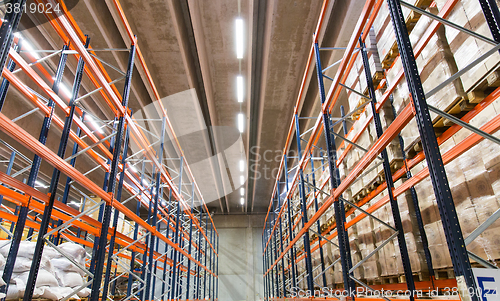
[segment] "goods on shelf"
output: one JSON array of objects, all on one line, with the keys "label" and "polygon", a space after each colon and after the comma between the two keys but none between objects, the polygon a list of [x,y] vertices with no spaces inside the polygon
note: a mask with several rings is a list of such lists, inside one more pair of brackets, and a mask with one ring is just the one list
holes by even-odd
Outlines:
[{"label": "goods on shelf", "polygon": [[[450,46],[451,53],[452,53],[459,69],[463,68],[492,48],[493,46],[483,41],[481,41],[465,33],[446,26],[446,38]],[[464,0],[457,3],[450,14],[448,20],[456,24],[472,30],[476,33],[491,38],[491,34],[480,6],[477,1],[471,0]],[[469,71],[461,78],[465,91],[473,90],[477,84],[483,81],[489,75],[491,71],[497,68],[500,61],[500,54],[496,51],[493,55]],[[446,1],[444,0],[437,0],[435,2],[438,9],[442,9]],[[495,86],[499,86],[498,80],[491,83]]]},{"label": "goods on shelf", "polygon": [[[445,166],[452,195],[464,238],[470,234],[500,208],[500,166],[499,145],[485,140],[470,148]],[[394,238],[378,251],[373,251],[395,232],[373,218],[365,217],[353,225],[348,224],[361,213],[347,206],[348,237],[353,265],[373,254],[370,258],[354,271],[354,276],[373,284],[401,282],[405,281],[398,240]],[[417,60],[417,65],[424,90],[427,94],[467,64],[459,55],[466,55],[469,62],[493,47],[471,37],[452,35],[456,31],[442,25],[423,48]],[[427,103],[460,118],[500,85],[500,72],[496,71],[500,58],[496,52],[494,58],[474,69],[427,98]],[[415,187],[433,264],[439,278],[446,272],[446,277],[454,278],[451,260],[431,179],[425,176]],[[375,61],[378,56],[369,56],[370,67],[386,69],[387,85],[378,89],[375,93],[379,101],[386,89],[393,84],[403,69],[398,50],[394,48],[395,40],[387,6],[384,1],[381,10],[374,23],[366,42],[369,52],[376,51],[382,59],[379,67]],[[407,191],[397,197],[412,272],[422,280],[427,277],[428,269],[411,193]],[[382,165],[367,173],[368,168],[375,166],[373,160],[343,193],[344,198],[357,202],[361,201],[385,179]],[[485,231],[467,246],[467,250],[497,265],[500,259],[500,237],[494,234],[500,230],[500,221],[496,221]],[[466,27],[487,36],[491,36],[477,1],[466,0],[458,2],[449,19],[460,25],[460,17]],[[370,148],[378,138],[372,121],[364,128],[365,121],[373,115],[369,105],[352,116],[355,122],[346,137],[366,149]],[[433,21],[425,16],[419,16],[403,8],[412,45],[417,46]],[[362,150],[343,141],[337,148],[338,157],[344,159],[340,163],[342,178],[349,174],[365,154]],[[423,150],[416,121],[412,119],[401,132],[407,156],[411,159]],[[346,78],[346,85],[366,95],[366,80],[359,55]],[[410,102],[410,95],[404,76],[392,93],[395,111],[399,114]],[[467,123],[479,128],[500,114],[500,101],[497,100]],[[472,133],[468,130],[462,129],[444,142],[439,137],[441,155],[459,147],[461,142]],[[392,173],[402,167],[403,157],[398,137],[388,144],[387,149],[391,163]],[[394,227],[391,204],[386,203],[373,212],[374,216]],[[383,130],[387,129],[395,118],[391,107],[387,101],[379,111]],[[350,112],[368,100],[342,87]],[[431,112],[434,129],[438,137],[454,123]],[[431,1],[412,1],[415,5],[437,14],[447,0],[440,0],[430,7]],[[343,282],[340,264],[332,268],[328,283],[340,287]],[[361,207],[366,210],[388,195],[385,190]],[[339,258],[338,247],[325,248],[327,261]],[[411,167],[413,177],[428,166],[425,160]],[[336,229],[327,223],[327,227],[322,227],[325,235],[333,235]],[[331,207],[325,211],[326,221],[335,220]],[[403,175],[395,184],[396,189],[409,180]],[[318,187],[326,180],[325,173],[317,181]],[[473,55],[464,54],[467,47],[474,51]],[[477,47],[468,46],[473,41]],[[473,266],[479,265],[471,259]],[[376,76],[372,70],[372,77]]]},{"label": "goods on shelf", "polygon": [[[45,246],[36,283],[36,287],[34,293],[34,297],[44,298],[54,300],[59,300],[70,294],[74,289],[82,285],[86,282],[83,272],[69,260],[60,253],[50,246]],[[24,294],[25,289],[28,278],[35,249],[36,242],[24,241],[20,245],[20,249],[14,267],[14,271],[9,285],[6,300],[22,298]],[[67,242],[58,246],[64,253],[84,267],[85,265],[85,249],[81,246],[71,242]],[[8,244],[0,249],[0,273],[3,273],[5,262],[4,258],[8,253],[11,244]],[[79,299],[82,297],[87,297],[90,293],[90,289],[84,288],[70,298]]]}]

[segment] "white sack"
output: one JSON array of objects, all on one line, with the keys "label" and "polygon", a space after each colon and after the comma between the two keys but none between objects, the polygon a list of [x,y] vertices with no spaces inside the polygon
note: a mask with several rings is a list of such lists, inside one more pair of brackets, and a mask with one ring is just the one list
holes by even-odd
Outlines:
[{"label": "white sack", "polygon": [[55,273],[60,287],[75,287],[80,286],[84,284],[83,278],[79,273],[73,272],[66,272],[58,270],[56,270]]}]

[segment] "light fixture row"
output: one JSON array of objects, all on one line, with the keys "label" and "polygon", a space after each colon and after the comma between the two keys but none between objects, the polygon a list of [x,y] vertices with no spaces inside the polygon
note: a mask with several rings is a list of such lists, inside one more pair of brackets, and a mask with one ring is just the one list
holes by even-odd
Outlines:
[{"label": "light fixture row", "polygon": [[[244,24],[242,18],[237,18],[235,21],[236,45],[236,56],[238,60],[243,59],[244,53]],[[244,80],[241,74],[236,77],[237,101],[240,104],[244,102]],[[240,133],[243,133],[245,129],[245,120],[244,114],[240,111],[237,115],[237,126]],[[240,191],[241,196],[240,201],[241,205],[245,205],[245,199],[244,195],[245,189],[241,186]],[[239,168],[240,172],[244,173],[245,169],[245,162],[242,158],[239,162]],[[243,186],[245,182],[245,178],[244,175],[240,175],[240,185]]]}]

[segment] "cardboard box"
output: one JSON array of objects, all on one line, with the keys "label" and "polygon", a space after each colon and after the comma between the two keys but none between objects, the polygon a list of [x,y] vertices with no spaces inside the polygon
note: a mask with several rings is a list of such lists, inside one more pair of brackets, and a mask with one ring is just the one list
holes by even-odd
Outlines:
[{"label": "cardboard box", "polygon": [[451,258],[449,254],[448,248],[446,244],[441,244],[437,245],[429,246],[429,250],[431,254],[433,266],[436,269],[443,268],[447,268],[452,266]]}]

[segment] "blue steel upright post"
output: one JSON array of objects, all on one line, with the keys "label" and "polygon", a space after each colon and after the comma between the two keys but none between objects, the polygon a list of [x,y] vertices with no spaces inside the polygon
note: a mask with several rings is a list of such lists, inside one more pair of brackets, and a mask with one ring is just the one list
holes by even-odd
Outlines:
[{"label": "blue steel upright post", "polygon": [[[266,256],[264,250],[264,239],[265,235],[263,234],[261,237],[261,247],[263,256],[262,265],[264,274],[266,270]],[[267,300],[267,280],[266,276],[263,276],[264,295],[265,300]],[[264,226],[264,234],[266,230],[266,229]]]},{"label": "blue steel upright post", "polygon": [[[447,177],[438,143],[437,142],[425,96],[407,29],[405,23],[405,18],[402,12],[401,6],[398,0],[387,0],[398,47],[400,53],[406,79],[410,93],[414,111],[430,176],[443,225],[444,231],[452,261],[455,274],[458,282],[464,283],[467,288],[477,292],[477,288],[468,255],[460,225]],[[479,301],[477,294],[469,294],[469,292],[462,291],[461,293],[468,297],[473,301]]]},{"label": "blue steel upright post", "polygon": [[[318,236],[318,242],[320,257],[321,271],[322,273],[323,287],[327,287],[326,273],[325,268],[325,264],[324,257],[323,248],[321,244],[322,240],[321,236]],[[316,189],[315,173],[314,160],[315,160],[312,151],[310,157],[311,161],[312,177],[312,182],[314,198],[315,210],[318,211],[319,207],[318,200],[316,194],[317,187]],[[321,232],[320,222],[318,218],[317,225],[318,229],[318,233],[322,233]]]},{"label": "blue steel upright post", "polygon": [[[191,257],[192,250],[193,238],[193,219],[190,219],[189,238],[188,253]],[[186,274],[187,280],[187,284],[186,299],[189,300],[189,296],[190,288],[189,290],[190,281],[191,261],[192,260],[188,260],[187,267],[187,276]],[[190,211],[194,219],[194,214],[193,214],[195,194],[194,188],[194,184],[192,184],[192,195],[191,206]]]},{"label": "blue steel upright post", "polygon": [[[341,261],[344,286],[344,289],[348,292],[350,297],[354,296],[350,294],[356,291],[354,282],[350,277],[351,275],[350,270],[352,267],[352,262],[350,252],[350,248],[346,229],[345,228],[345,210],[343,210],[343,205],[339,199],[334,199],[334,209]],[[326,111],[322,111],[322,119],[328,159],[330,182],[332,190],[338,187],[340,181],[340,177],[337,165],[337,158],[335,141],[330,131],[331,130],[330,115],[327,108]],[[314,45],[316,62],[316,69],[318,81],[321,103],[323,106],[326,100],[324,86],[322,69],[318,44],[315,41]]]},{"label": "blue steel upright post", "polygon": [[[5,13],[2,24],[0,28],[0,66],[3,70],[12,44],[14,39],[14,32],[16,31],[21,18],[24,11],[23,9],[11,9],[10,11]],[[9,3],[14,7],[18,6],[19,7],[24,7],[26,0],[13,0]]]},{"label": "blue steel upright post", "polygon": [[[407,285],[407,289],[411,292],[415,292],[415,286],[409,257],[398,203],[393,193],[394,186],[392,173],[386,148],[381,153],[383,164],[385,178],[387,186],[387,191],[390,201],[395,228],[398,232],[397,236],[400,253]],[[365,45],[361,38],[359,38],[360,47],[369,95],[371,99],[370,104],[372,111],[377,137],[380,138],[383,133],[380,117],[376,109],[376,103],[377,103],[373,81],[371,76],[370,67],[368,59],[368,56]],[[410,295],[410,300],[414,300],[413,294]]]},{"label": "blue steel upright post", "polygon": [[[14,151],[13,150],[9,159],[9,161],[6,172],[6,175],[10,175],[12,170],[16,155],[16,152]],[[2,205],[3,199],[3,195],[0,195],[0,206]],[[1,218],[0,220],[1,222]]]},{"label": "blue steel upright post", "polygon": [[[3,78],[1,83],[0,86],[0,111],[2,110],[6,97],[8,90],[10,86],[10,82],[5,78]],[[13,60],[9,60],[9,62],[7,68],[10,72],[14,71],[16,64]],[[14,47],[14,50],[18,53],[19,53],[22,47],[21,48],[22,41],[20,38],[18,42]]]},{"label": "blue steel upright post", "polygon": [[[422,246],[426,260],[426,264],[428,269],[429,277],[431,281],[434,289],[435,273],[432,262],[432,256],[429,249],[428,239],[425,230],[422,215],[419,204],[418,196],[415,188],[413,186],[409,188],[412,201],[413,209],[415,214],[415,218],[419,232],[420,238],[421,238]],[[412,173],[408,167],[406,153],[404,150],[404,140],[400,133],[398,134],[398,138],[403,161],[406,172],[406,179],[412,179]],[[389,98],[391,103],[391,107],[394,118],[396,118],[397,114],[395,107],[393,105],[393,99],[392,94]]]},{"label": "blue steel upright post", "polygon": [[[119,171],[119,166],[118,166],[121,150],[124,129],[125,127],[125,114],[127,114],[128,102],[130,93],[132,74],[133,74],[135,53],[136,47],[134,38],[133,40],[130,51],[122,101],[122,105],[125,110],[124,115],[119,117],[116,137],[115,140],[115,146],[113,150],[113,159],[110,170],[109,177],[108,192],[114,195],[116,186],[116,177]],[[91,294],[89,299],[92,301],[98,301],[99,297],[106,252],[107,238],[111,217],[112,204],[106,203],[103,220],[101,228],[98,248],[96,254],[96,264]]]},{"label": "blue steel upright post", "polygon": [[[170,299],[175,299],[175,295],[177,286],[176,284],[177,266],[177,254],[178,252],[175,248],[173,251],[173,264],[172,269],[170,283],[171,292]],[[180,204],[181,200],[177,200],[176,222],[175,227],[174,242],[178,247],[179,243],[180,220],[181,208]],[[182,196],[181,188],[182,186],[183,162],[183,157],[180,158],[179,179],[179,194],[181,198]]]},{"label": "blue steel upright post", "polygon": [[[132,293],[132,287],[134,278],[135,264],[136,262],[135,257],[136,259],[136,254],[135,250],[132,250],[131,255],[130,266],[131,274],[129,275],[127,287],[127,294],[129,297]],[[135,222],[134,229],[133,240],[134,242],[138,240],[138,236],[139,224]],[[145,156],[142,161],[141,174],[140,180],[141,186],[143,181],[145,169]],[[136,215],[140,217],[141,202],[137,199],[136,206]],[[140,197],[142,197],[142,193],[141,192]]]},{"label": "blue steel upright post", "polygon": [[[4,287],[0,288],[0,292],[4,293],[7,291],[17,256],[20,243],[24,234],[24,229],[29,210],[29,202],[27,206],[21,206],[18,216],[18,220],[15,231],[13,235],[12,241],[6,263],[4,269],[3,278],[6,284]],[[49,99],[48,105],[51,110],[51,114],[45,117],[42,126],[39,138],[39,142],[45,145],[53,115],[54,107],[54,103],[52,99]],[[35,154],[27,184],[32,187],[34,187],[41,162],[41,158]],[[67,55],[63,53],[60,59],[53,86],[53,90],[57,93],[59,88],[59,83],[60,83],[66,62]],[[64,45],[62,49],[67,50],[68,46]]]},{"label": "blue steel upright post", "polygon": [[[164,249],[165,255],[165,259],[163,267],[164,271],[163,272],[162,293],[162,299],[165,295],[166,287],[167,267],[167,261],[168,257],[167,257],[169,245],[165,243],[164,242],[165,247]],[[170,220],[171,214],[170,216],[171,209],[170,205],[172,197],[172,190],[170,187],[169,191],[169,195],[167,205],[167,220],[169,224]],[[166,228],[165,235],[166,238],[169,239],[170,225],[168,224]],[[167,296],[168,298],[168,293]]]},{"label": "blue steel upright post", "polygon": [[[291,202],[290,197],[287,197],[288,227],[288,241],[290,245],[295,235],[292,222],[292,213]],[[290,263],[291,269],[292,285],[293,289],[297,287],[296,280],[296,276],[295,255],[295,251],[293,246],[291,246],[290,251]],[[287,160],[287,156],[285,153],[284,158],[284,178],[285,182],[286,194],[284,195],[288,195],[289,189],[288,173]]]},{"label": "blue steel upright post", "polygon": [[[287,296],[286,292],[286,288],[285,281],[286,283],[285,270],[285,260],[283,255],[281,262],[282,268],[282,279],[283,285],[282,296],[285,297]],[[280,236],[279,240],[280,244],[280,250],[282,254],[283,252],[283,236],[282,221],[281,223],[283,215],[279,217],[279,230]],[[279,178],[278,180],[277,189],[276,193],[278,201],[278,207],[280,211],[282,206],[281,197],[279,191]]]},{"label": "blue steel upright post", "polygon": [[[276,264],[273,268],[273,276],[274,278],[273,283],[275,283],[275,291],[272,293],[275,293],[275,297],[279,298],[279,280],[278,269],[278,265]],[[277,261],[278,253],[276,246],[276,232],[272,230],[272,242],[271,251],[274,257],[273,261],[273,263],[276,259]],[[275,196],[273,196],[272,201],[272,210],[273,214],[272,217],[272,221],[270,225],[270,229],[273,229],[275,224],[276,224],[276,211],[275,204],[274,200]]]},{"label": "blue steel upright post", "polygon": [[487,22],[489,28],[494,40],[498,43],[500,43],[500,13],[499,9],[495,0],[478,0],[482,9],[485,18]]},{"label": "blue steel upright post", "polygon": [[[278,260],[279,253],[278,246],[278,239],[279,241],[277,230],[273,232],[273,238],[274,245],[273,243],[273,248],[275,256],[275,260]],[[277,263],[274,268],[275,270],[276,276],[275,274],[276,282],[276,297],[281,297],[280,290],[279,286],[280,288],[279,282],[280,284],[279,278],[280,280],[279,273],[279,266]],[[277,226],[278,221],[278,217],[276,212],[277,208],[273,207],[274,217],[274,223],[273,227]],[[273,200],[276,196],[276,194],[273,198]],[[274,200],[273,203],[274,205]]]},{"label": "blue steel upright post", "polygon": [[[113,228],[113,234],[111,237],[108,249],[108,256],[104,280],[103,291],[102,296],[107,297],[108,289],[110,278],[112,262],[113,252],[114,254],[115,241],[117,230],[119,215],[119,211],[115,209],[114,212],[112,230]],[[122,191],[126,169],[126,160],[128,152],[129,140],[129,128],[127,127],[125,136],[124,147],[121,162],[123,168],[121,172],[117,189],[117,194],[116,201],[121,202]]]},{"label": "blue steel upright post", "polygon": [[[207,295],[206,290],[207,271],[205,269],[204,273],[203,288],[203,294],[202,298],[205,299],[206,299]],[[204,248],[205,252],[204,257],[204,265],[206,268],[207,264],[207,245],[208,241],[206,237],[204,240]],[[208,211],[206,212],[205,223],[205,233],[209,232],[208,231]]]},{"label": "blue steel upright post", "polygon": [[[314,287],[313,274],[311,254],[310,245],[310,241],[309,232],[305,231],[303,238],[304,248],[306,255],[305,262],[306,260],[307,284],[308,289],[311,294],[314,292]],[[303,169],[300,165],[298,168],[299,176],[299,184],[298,182],[302,211],[302,224],[303,228],[308,222],[307,209],[307,199],[305,194],[304,179]],[[295,115],[295,124],[297,145],[298,157],[302,159],[301,140],[299,124],[299,119],[298,115]]]},{"label": "blue steel upright post", "polygon": [[[61,171],[54,167],[51,183],[49,188],[50,194],[48,202],[45,207],[41,222],[30,271],[24,296],[24,300],[31,300],[32,298],[39,269],[45,243],[44,237],[48,229],[51,218],[58,187]],[[61,158],[64,158],[69,137],[71,131],[71,127],[75,112],[75,105],[74,101],[77,97],[82,79],[84,65],[83,60],[80,59],[78,65],[77,71],[72,90],[72,94],[69,105],[69,113],[66,118],[57,155]],[[90,40],[87,36],[85,48],[87,48]],[[53,116],[54,110],[53,108],[51,111],[51,116]],[[36,176],[33,180],[36,180]]]},{"label": "blue steel upright post", "polygon": [[[149,293],[151,288],[151,284],[153,272],[154,248],[156,236],[151,234],[150,236],[149,255],[149,276],[147,280],[145,296],[149,299]],[[155,181],[156,181],[155,187],[154,200],[154,210],[150,225],[156,228],[158,211],[158,201],[160,192],[161,180],[161,169],[157,173]],[[157,155],[161,167],[163,160],[163,152],[165,135],[166,117],[162,117],[162,125],[160,137],[160,142],[159,149]],[[154,287],[152,290],[152,298],[147,300],[154,300]]]},{"label": "blue steel upright post", "polygon": [[[199,221],[200,226],[200,230],[198,232],[198,239],[197,246],[198,244],[197,260],[200,264],[201,263],[202,249],[201,245],[202,243],[202,236],[201,232],[202,218],[203,213],[202,208],[200,208]],[[199,264],[197,267],[197,273],[196,282],[195,289],[196,287],[195,298],[197,300],[199,300],[201,295],[201,268]]]},{"label": "blue steel upright post", "polygon": [[217,254],[216,271],[217,272],[216,275],[217,275],[216,282],[216,292],[215,297],[216,295],[216,300],[218,300],[218,296],[219,290],[218,291],[219,285],[218,287],[219,281],[219,236],[217,233]]}]

